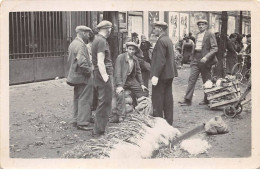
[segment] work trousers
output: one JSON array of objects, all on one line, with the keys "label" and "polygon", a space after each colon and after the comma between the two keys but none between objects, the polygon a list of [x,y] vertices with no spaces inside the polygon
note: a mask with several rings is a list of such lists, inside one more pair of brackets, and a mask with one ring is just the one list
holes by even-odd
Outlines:
[{"label": "work trousers", "polygon": [[[184,98],[191,101],[192,99],[195,88],[195,86],[199,76],[200,73],[202,77],[203,84],[208,80],[211,78],[211,67],[208,66],[204,63],[199,62],[199,61],[202,57],[201,53],[195,53],[195,59],[197,59],[197,60],[192,62],[191,67],[190,75],[189,78],[188,82],[188,86],[185,97]],[[205,93],[204,96],[204,101],[207,102],[208,102]]]},{"label": "work trousers", "polygon": [[[143,96],[147,97],[148,96],[148,92],[143,91],[139,82],[134,78],[128,77],[124,86],[125,91],[126,90],[130,90],[132,93],[134,98],[138,99],[139,98]],[[116,114],[119,116],[125,117],[126,113],[125,95],[124,92],[119,93],[121,94],[116,94]]]},{"label": "work trousers", "polygon": [[173,102],[172,87],[172,83],[173,79],[159,79],[158,83],[156,86],[152,86],[152,96],[153,112],[153,116],[156,117],[161,117],[165,119],[171,126],[173,122]]},{"label": "work trousers", "polygon": [[144,83],[144,87],[145,85],[148,89],[148,85],[150,76],[150,71],[142,71],[142,78]]},{"label": "work trousers", "polygon": [[79,84],[75,86],[74,87],[74,96],[73,103],[74,111],[73,122],[76,122],[78,126],[79,125],[87,125],[90,120],[91,114],[91,107],[93,98],[93,80],[94,79],[90,78],[87,84]]},{"label": "work trousers", "polygon": [[105,132],[106,126],[108,122],[109,116],[110,112],[111,114],[112,102],[112,96],[113,92],[112,85],[113,80],[112,76],[109,76],[109,79],[106,83],[103,79],[99,71],[97,70],[95,71],[94,72],[94,85],[97,92],[97,97],[98,101],[96,111],[95,117],[94,132],[97,134],[101,134]]}]

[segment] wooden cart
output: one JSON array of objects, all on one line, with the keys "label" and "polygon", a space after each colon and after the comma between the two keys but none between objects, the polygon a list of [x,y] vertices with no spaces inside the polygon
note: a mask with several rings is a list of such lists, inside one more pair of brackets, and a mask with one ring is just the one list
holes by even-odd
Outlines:
[{"label": "wooden cart", "polygon": [[236,103],[240,98],[241,94],[239,86],[238,87],[239,82],[237,81],[229,81],[231,82],[224,83],[220,86],[216,86],[212,88],[206,89],[204,87],[204,91],[209,101],[209,105],[210,109],[214,109],[232,104]]}]

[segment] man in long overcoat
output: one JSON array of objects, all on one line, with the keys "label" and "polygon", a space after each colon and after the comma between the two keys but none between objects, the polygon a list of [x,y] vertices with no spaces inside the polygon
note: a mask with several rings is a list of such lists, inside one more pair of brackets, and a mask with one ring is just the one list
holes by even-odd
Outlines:
[{"label": "man in long overcoat", "polygon": [[166,29],[168,28],[168,24],[161,21],[159,21],[153,24],[153,31],[155,36],[159,37],[157,41],[152,54],[151,67],[152,96],[153,112],[153,116],[165,118],[170,125],[172,125],[173,119],[173,103],[172,86],[173,78],[177,76],[177,69],[175,65],[174,56],[173,44],[169,37],[166,34]]}]

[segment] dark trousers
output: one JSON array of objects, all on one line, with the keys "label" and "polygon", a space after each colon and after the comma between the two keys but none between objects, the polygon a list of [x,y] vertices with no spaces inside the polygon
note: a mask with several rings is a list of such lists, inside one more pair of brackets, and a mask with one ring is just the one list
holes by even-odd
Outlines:
[{"label": "dark trousers", "polygon": [[74,86],[74,94],[73,105],[74,111],[73,122],[76,122],[78,126],[79,125],[87,125],[90,120],[91,114],[91,109],[93,93],[93,79],[89,79],[88,84],[81,84]]},{"label": "dark trousers", "polygon": [[161,80],[159,79],[158,83],[156,86],[152,86],[152,96],[153,112],[153,116],[156,117],[161,117],[165,119],[171,126],[173,122],[173,102],[172,87],[172,83],[173,79],[169,79]]},{"label": "dark trousers", "polygon": [[144,87],[145,85],[148,89],[148,85],[150,76],[150,71],[142,71],[142,78],[144,83]]},{"label": "dark trousers", "polygon": [[[199,53],[195,53],[195,58],[197,58],[197,61],[193,62],[192,61],[190,74],[188,82],[188,86],[185,97],[184,98],[191,101],[192,99],[195,88],[195,86],[199,76],[200,73],[202,77],[203,84],[208,80],[211,78],[211,67],[208,66],[204,63],[199,62],[199,61],[201,58],[201,54]],[[205,93],[204,96],[204,101],[207,102],[207,99]]]},{"label": "dark trousers", "polygon": [[109,116],[110,112],[111,114],[112,102],[112,91],[113,93],[112,86],[112,76],[109,76],[109,80],[106,82],[105,83],[99,71],[94,71],[94,74],[95,88],[97,92],[98,103],[96,111],[94,128],[94,132],[97,134],[100,134],[105,132],[105,129],[108,122]]},{"label": "dark trousers", "polygon": [[[124,86],[124,89],[130,90],[132,93],[134,98],[138,99],[139,98],[143,96],[148,96],[148,93],[143,91],[140,84],[136,79],[137,78],[133,78],[129,77],[131,78],[127,78],[126,82]],[[118,116],[123,116],[123,118],[126,114],[126,111],[125,96],[124,92],[119,93],[121,94],[116,94],[116,112]]]}]

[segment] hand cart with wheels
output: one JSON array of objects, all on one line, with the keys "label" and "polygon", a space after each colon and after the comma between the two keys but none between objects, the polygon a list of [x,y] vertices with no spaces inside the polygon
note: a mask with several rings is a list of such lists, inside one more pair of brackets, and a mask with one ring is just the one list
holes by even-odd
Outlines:
[{"label": "hand cart with wheels", "polygon": [[[236,81],[231,81],[221,84],[221,86],[216,86],[211,88],[205,89],[204,87],[204,92],[206,95],[209,102],[208,106],[209,106],[210,109],[215,109],[223,107],[230,107],[227,109],[231,109],[233,114],[233,109],[236,114],[243,112],[242,111],[242,107],[240,103],[236,103],[239,102],[241,98],[241,94],[239,86],[239,81],[235,80]],[[229,110],[224,110],[227,114],[231,114],[227,111]],[[231,107],[230,105],[236,105]]]},{"label": "hand cart with wheels", "polygon": [[233,105],[228,105],[230,106],[225,107],[224,112],[225,116],[230,117],[235,117],[236,115],[241,113],[243,109],[242,103],[241,102],[245,99],[247,95],[251,90],[251,82],[250,80],[245,91],[241,96]]}]

